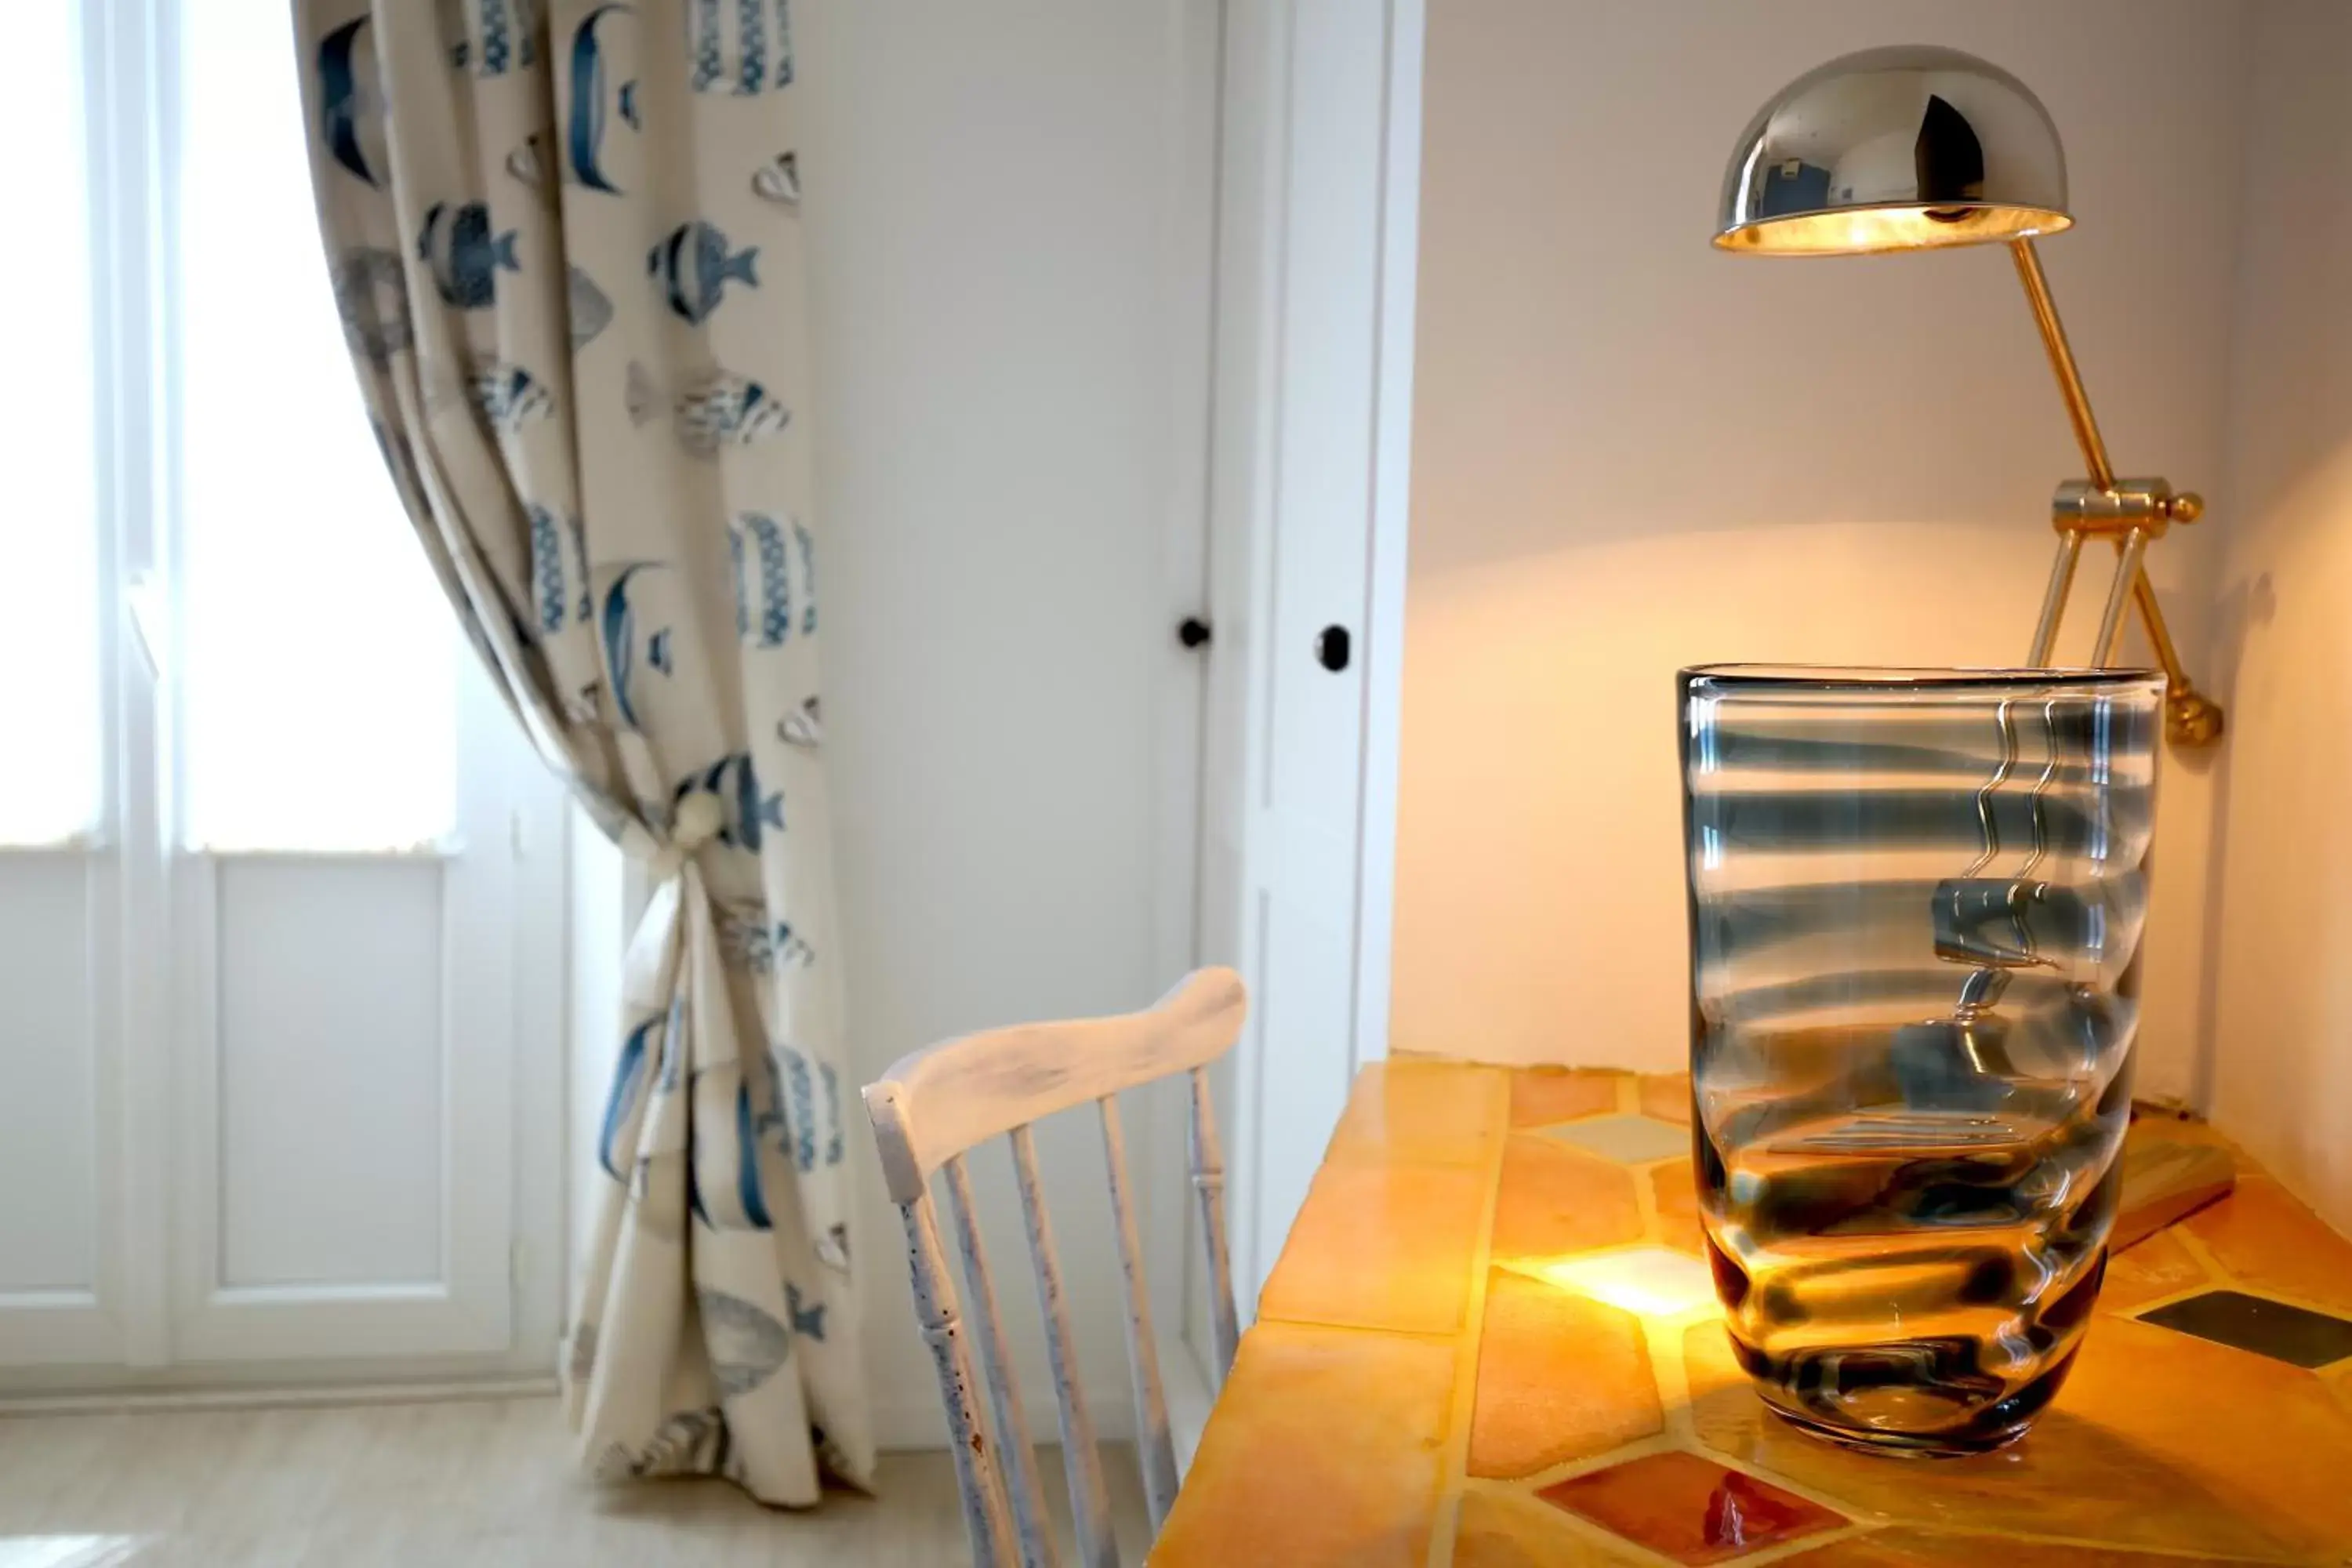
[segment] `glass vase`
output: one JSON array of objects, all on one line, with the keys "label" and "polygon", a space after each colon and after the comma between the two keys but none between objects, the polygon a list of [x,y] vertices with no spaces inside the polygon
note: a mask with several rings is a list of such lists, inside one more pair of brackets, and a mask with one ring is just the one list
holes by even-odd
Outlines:
[{"label": "glass vase", "polygon": [[2015,1439],[2060,1388],[2095,1303],[2121,1179],[2163,679],[2147,671],[1838,669],[1727,665],[1683,670],[1678,680],[1692,963],[1694,1144],[1702,1224],[1734,1351],[1770,1409],[1802,1428],[1852,1445],[1927,1454],[1981,1452]]}]

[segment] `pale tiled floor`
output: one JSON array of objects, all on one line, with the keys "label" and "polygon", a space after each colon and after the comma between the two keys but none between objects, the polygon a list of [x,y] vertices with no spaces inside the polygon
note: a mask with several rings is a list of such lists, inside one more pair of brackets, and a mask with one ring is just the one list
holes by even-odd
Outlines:
[{"label": "pale tiled floor", "polygon": [[[337,1408],[0,1418],[0,1568],[161,1568],[183,1565],[482,1568],[908,1568],[969,1562],[951,1467],[944,1454],[886,1456],[879,1500],[841,1492],[805,1514],[764,1510],[722,1482],[669,1481],[614,1489],[592,1487],[575,1470],[560,1412],[551,1399],[512,1400]],[[1140,1561],[1145,1525],[1130,1455],[1107,1445],[1104,1458],[1127,1561]],[[1041,1455],[1053,1503],[1060,1509],[1058,1454]]]}]

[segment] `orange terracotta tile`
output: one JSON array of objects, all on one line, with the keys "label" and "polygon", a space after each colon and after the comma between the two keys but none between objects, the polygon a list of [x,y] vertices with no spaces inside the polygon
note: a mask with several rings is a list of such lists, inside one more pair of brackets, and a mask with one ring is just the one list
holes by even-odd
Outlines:
[{"label": "orange terracotta tile", "polygon": [[1688,1163],[1657,1166],[1646,1173],[1653,1186],[1658,1220],[1659,1239],[1668,1245],[1695,1254],[1703,1253],[1703,1236],[1698,1213],[1694,1173]]},{"label": "orange terracotta tile", "polygon": [[2177,1237],[2168,1230],[2158,1232],[2120,1252],[2110,1254],[2100,1296],[2100,1309],[2112,1312],[2128,1311],[2151,1301],[2211,1282],[2206,1268]]},{"label": "orange terracotta tile", "polygon": [[1563,1514],[1525,1493],[1496,1494],[1472,1489],[1462,1496],[1453,1554],[1453,1568],[1561,1568],[1570,1564],[1587,1568],[1627,1568],[1644,1560],[1610,1547],[1570,1523]]},{"label": "orange terracotta tile", "polygon": [[[1997,1563],[2000,1568],[2185,1568],[2183,1558],[2096,1547],[2027,1542],[2005,1537],[1933,1534],[1899,1528],[1834,1542],[1782,1560],[1807,1568],[1981,1568]],[[2205,1563],[2227,1561],[2207,1557],[2194,1560]]]},{"label": "orange terracotta tile", "polygon": [[1466,1470],[1472,1476],[1500,1479],[1524,1477],[1564,1461],[1601,1453],[1662,1429],[1662,1415],[1640,1323],[1622,1310],[1525,1277],[1496,1269],[1490,1274],[1476,1372],[1476,1392]]},{"label": "orange terracotta tile", "polygon": [[1842,1516],[1769,1483],[1693,1454],[1669,1450],[1562,1481],[1538,1493],[1544,1500],[1593,1521],[1621,1537],[1687,1565],[1711,1564],[1845,1524]]},{"label": "orange terracotta tile", "polygon": [[1440,1165],[1327,1164],[1316,1177],[1258,1304],[1262,1319],[1429,1333],[1454,1333],[1464,1322],[1479,1224],[1487,1202],[1488,1176],[1485,1171]]},{"label": "orange terracotta tile", "polygon": [[1614,1069],[1574,1069],[1560,1068],[1539,1068],[1517,1070],[1511,1074],[1510,1124],[1514,1129],[1538,1126],[1614,1111],[1618,1108],[1619,1086],[1629,1075]]},{"label": "orange terracotta tile", "polygon": [[2130,1320],[2105,1317],[2092,1326],[2067,1385],[2025,1438],[1995,1455],[1935,1461],[1931,1469],[1845,1450],[1806,1436],[1767,1414],[1733,1362],[1720,1326],[1702,1324],[1686,1334],[1685,1354],[1697,1437],[1706,1446],[1864,1511],[1936,1531],[2018,1531],[2116,1545],[2203,1552],[2219,1558],[2307,1555],[2352,1542],[2352,1491],[2342,1481],[2352,1462],[2352,1422],[2309,1372]]},{"label": "orange terracotta tile", "polygon": [[1495,1220],[1493,1251],[1497,1259],[1557,1256],[1640,1240],[1644,1230],[1633,1186],[1634,1172],[1540,1134],[1514,1134],[1506,1145]]},{"label": "orange terracotta tile", "polygon": [[1328,1163],[1437,1163],[1483,1166],[1490,1160],[1507,1118],[1508,1074],[1506,1069],[1432,1061],[1391,1060],[1369,1066],[1359,1075],[1327,1154]]},{"label": "orange terracotta tile", "polygon": [[1261,1322],[1244,1337],[1231,1377],[1220,1394],[1182,1489],[1149,1560],[1155,1568],[1228,1568],[1249,1563],[1421,1568],[1428,1554],[1454,1367],[1451,1345],[1390,1335]]},{"label": "orange terracotta tile", "polygon": [[2352,1312],[2352,1243],[2332,1230],[2274,1180],[2260,1173],[2243,1169],[2232,1194],[2180,1222],[2180,1226],[2203,1243],[2224,1270],[2246,1286],[2300,1298],[2341,1311]]},{"label": "orange terracotta tile", "polygon": [[1686,1126],[1690,1123],[1692,1111],[1691,1085],[1689,1073],[1645,1074],[1641,1077],[1639,1093],[1640,1109],[1643,1113]]}]

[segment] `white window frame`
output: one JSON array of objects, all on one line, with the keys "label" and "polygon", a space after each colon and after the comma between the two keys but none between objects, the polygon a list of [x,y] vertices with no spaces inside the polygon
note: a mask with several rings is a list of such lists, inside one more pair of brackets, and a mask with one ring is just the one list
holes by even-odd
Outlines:
[{"label": "white window frame", "polygon": [[175,669],[182,563],[175,547],[181,389],[172,250],[178,226],[172,157],[179,110],[180,15],[200,0],[84,0],[85,111],[89,162],[100,700],[105,704],[98,825],[82,843],[0,851],[0,856],[77,857],[88,874],[97,1237],[89,1288],[0,1293],[0,1393],[187,1380],[189,1363],[203,1363],[218,1382],[284,1378],[293,1363],[313,1380],[548,1371],[562,1321],[565,825],[564,789],[538,762],[470,651],[459,658],[458,826],[451,841],[421,851],[303,858],[432,863],[442,871],[441,1277],[416,1285],[231,1287],[221,1280],[217,918],[223,867],[255,854],[190,850],[180,832]]}]

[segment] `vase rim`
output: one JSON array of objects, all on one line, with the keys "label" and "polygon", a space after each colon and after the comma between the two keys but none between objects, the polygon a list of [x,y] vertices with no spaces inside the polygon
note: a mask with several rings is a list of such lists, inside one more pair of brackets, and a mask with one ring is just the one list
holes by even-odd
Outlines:
[{"label": "vase rim", "polygon": [[1687,666],[1678,672],[1681,681],[1749,688],[1889,689],[1969,689],[2120,688],[2163,681],[2161,671],[2145,668],[2034,667],[1930,667],[1848,666],[1733,662]]}]

